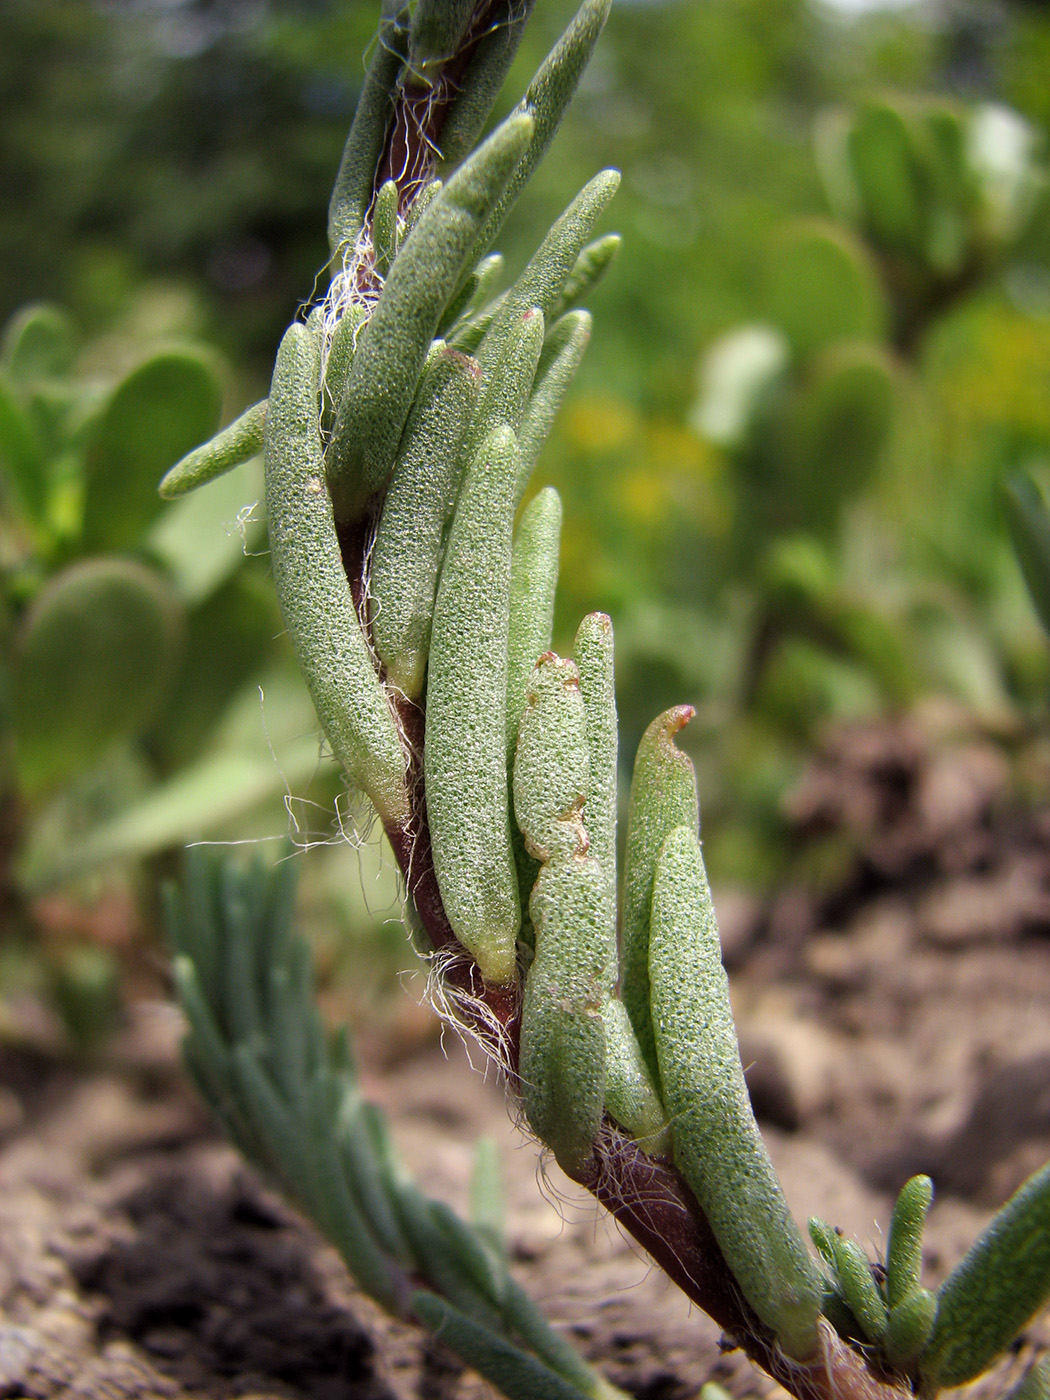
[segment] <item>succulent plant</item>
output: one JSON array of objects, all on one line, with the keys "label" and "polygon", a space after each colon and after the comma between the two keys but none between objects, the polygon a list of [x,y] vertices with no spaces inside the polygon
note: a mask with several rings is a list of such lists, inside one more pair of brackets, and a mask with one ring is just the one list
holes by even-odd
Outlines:
[{"label": "succulent plant", "polygon": [[[408,922],[442,1012],[486,1047],[519,1095],[527,1124],[572,1179],[591,1191],[731,1340],[802,1400],[934,1392],[982,1372],[1050,1293],[1050,1173],[1038,1173],[1007,1206],[936,1294],[921,1285],[922,1228],[931,1188],[923,1177],[905,1185],[895,1211],[884,1278],[857,1245],[815,1220],[816,1257],[793,1219],[754,1120],[741,1064],[700,840],[696,774],[674,739],[694,712],[681,705],[654,719],[636,754],[620,878],[616,834],[617,731],[611,621],[600,613],[583,619],[568,658],[549,650],[561,512],[549,488],[521,507],[536,452],[584,346],[589,319],[575,307],[607,265],[615,244],[592,233],[617,184],[613,171],[596,176],[563,213],[516,281],[495,295],[492,239],[552,137],[600,33],[610,0],[586,0],[516,108],[474,149],[531,6],[494,0],[455,5],[422,0],[387,10],[330,206],[331,281],[327,294],[284,334],[266,404],[172,470],[161,489],[171,495],[209,480],[264,437],[269,544],[280,607],[327,739],[347,778],[371,799],[405,878]],[[375,1115],[359,1102],[342,1043],[329,1047],[308,998],[308,955],[289,930],[289,886],[197,861],[171,915],[191,1071],[231,1135],[329,1234],[362,1287],[394,1311],[422,1322],[510,1395],[597,1395],[604,1385],[551,1341],[483,1239],[399,1179]],[[885,396],[881,368],[862,354],[812,346],[816,369],[796,414],[797,454]]]}]

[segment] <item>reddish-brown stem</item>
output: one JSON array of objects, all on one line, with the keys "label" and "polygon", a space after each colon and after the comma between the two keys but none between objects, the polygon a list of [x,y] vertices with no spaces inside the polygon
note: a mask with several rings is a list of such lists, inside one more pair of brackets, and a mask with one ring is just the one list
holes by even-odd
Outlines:
[{"label": "reddish-brown stem", "polygon": [[829,1324],[821,1323],[819,1353],[810,1361],[801,1364],[786,1356],[747,1303],[727,1265],[707,1219],[681,1176],[669,1162],[647,1156],[608,1121],[587,1170],[579,1179],[683,1291],[725,1331],[727,1344],[738,1347],[800,1400],[899,1400],[905,1385],[890,1378],[878,1378],[858,1353],[839,1339]]},{"label": "reddish-brown stem", "polygon": [[[465,955],[450,962],[446,975],[448,980],[470,998],[463,1005],[465,1010],[472,1002],[486,1005],[505,1032],[512,1051],[512,1063],[516,1063],[517,1025],[520,1006],[519,990],[516,984],[497,986],[484,983],[477,968],[455,936],[444,909],[436,877],[426,809],[422,764],[424,737],[424,713],[422,707],[402,697],[397,697],[395,704],[408,753],[410,816],[405,823],[386,827],[388,838],[405,880],[408,893],[435,949],[459,948]],[[482,1034],[480,1017],[473,1028]]]},{"label": "reddish-brown stem", "polygon": [[460,90],[460,83],[481,39],[497,24],[509,22],[508,0],[480,0],[457,50],[437,73],[420,76],[413,74],[406,68],[397,97],[383,156],[377,171],[375,186],[377,190],[391,177],[396,181],[399,193],[399,212],[404,212],[421,186],[427,183],[440,156],[440,136],[449,108]]}]

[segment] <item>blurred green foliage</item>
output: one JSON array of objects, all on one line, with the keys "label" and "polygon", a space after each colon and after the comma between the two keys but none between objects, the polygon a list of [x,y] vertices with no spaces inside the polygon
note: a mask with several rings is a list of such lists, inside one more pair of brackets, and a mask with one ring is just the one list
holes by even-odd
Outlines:
[{"label": "blurred green foliage", "polygon": [[1050,502],[1031,471],[1021,469],[1009,474],[1003,482],[1004,508],[1009,529],[1023,574],[1040,620],[1045,630],[1050,634]]},{"label": "blurred green foliage", "polygon": [[[1043,701],[1048,669],[1022,610],[998,506],[999,482],[1045,442],[1049,417],[1044,392],[1050,367],[1041,320],[1005,303],[1003,283],[1029,229],[1043,212],[1048,175],[1036,130],[1016,113],[999,105],[879,97],[822,112],[815,125],[815,151],[830,207],[840,222],[790,221],[771,246],[767,299],[770,322],[728,332],[705,355],[692,422],[700,435],[729,458],[737,491],[730,569],[745,580],[753,596],[752,635],[736,687],[736,717],[766,725],[771,738],[807,743],[820,721],[900,707],[930,692],[951,695],[989,719],[1013,705]],[[1005,329],[1001,349],[1019,360],[1010,387],[987,377],[970,348],[951,368],[972,386],[944,374],[942,355],[959,356],[961,327],[994,315]],[[965,436],[948,440],[960,415],[970,417]],[[1013,511],[1013,531],[1034,515]],[[994,432],[995,420],[1010,420],[1012,431]],[[864,556],[865,537],[883,557]],[[983,436],[981,460],[966,460]],[[1022,558],[1031,583],[1033,550]]]},{"label": "blurred green foliage", "polygon": [[[35,304],[14,315],[0,337],[0,802],[4,840],[0,844],[0,904],[16,935],[30,932],[32,898],[114,861],[153,856],[242,818],[267,797],[281,798],[287,781],[304,784],[318,762],[309,706],[296,686],[265,712],[279,740],[289,730],[300,737],[280,758],[259,756],[258,687],[267,670],[281,664],[280,624],[250,508],[262,492],[256,464],[249,464],[214,492],[204,515],[195,501],[166,508],[156,493],[157,476],[217,425],[223,405],[222,376],[213,352],[187,344],[123,344],[119,364],[93,344],[82,345],[70,317],[51,304]],[[70,1031],[84,1044],[98,1039],[116,1003],[116,968],[104,950],[59,942],[51,951],[45,979]],[[257,709],[255,727],[231,722],[247,699]]]},{"label": "blurred green foliage", "polygon": [[[990,717],[1043,704],[1050,671],[1003,521],[1002,477],[1050,459],[1050,220],[1042,174],[1050,115],[1045,79],[1050,21],[1039,6],[1001,7],[994,26],[964,0],[846,17],[820,0],[619,0],[569,123],[502,241],[512,271],[593,167],[613,162],[625,173],[609,222],[625,235],[622,256],[594,299],[597,333],[538,473],[558,486],[567,507],[558,613],[565,642],[571,619],[598,605],[614,614],[626,755],[652,711],[688,699],[700,713],[684,736],[701,768],[710,858],[723,875],[770,880],[778,870],[777,798],[819,723],[946,693]],[[279,334],[325,262],[323,213],[376,23],[376,0],[181,0],[158,7],[141,0],[11,0],[0,20],[0,312],[9,315],[30,296],[60,299],[99,344],[140,343],[158,304],[189,306],[185,329],[220,347],[239,367],[238,404],[259,396]],[[224,553],[201,535],[178,567],[196,576],[182,663],[160,687],[168,696],[135,741],[167,777],[215,739],[228,694],[209,659],[222,650],[246,677],[270,647],[254,633],[256,567],[222,573]],[[98,474],[75,529],[13,594],[19,617],[52,587],[55,570],[114,549],[156,569],[143,542],[165,538],[142,472],[127,528],[113,523]],[[508,105],[569,15],[571,0],[540,0],[505,92]],[[198,527],[226,511],[212,486],[200,496]],[[186,613],[185,590],[165,563],[158,576]]]},{"label": "blurred green foliage", "polygon": [[[259,527],[243,519],[242,506],[260,493],[251,465],[212,499],[213,527],[203,533],[201,511],[190,504],[165,508],[155,491],[158,474],[217,425],[222,407],[221,375],[213,354],[193,346],[141,347],[128,368],[90,370],[91,350],[78,351],[74,326],[57,307],[30,305],[9,321],[0,344],[0,460],[2,467],[0,584],[4,610],[3,789],[20,810],[23,830],[13,864],[19,884],[42,889],[124,851],[107,836],[106,817],[147,793],[152,803],[210,749],[217,726],[236,697],[272,661],[279,622],[260,561],[250,558]],[[172,801],[168,840],[144,835],[141,805],[131,805],[136,854],[146,854],[209,826],[211,802],[181,818]],[[108,814],[100,814],[93,794],[81,813],[76,793],[103,777],[111,790]],[[227,778],[216,785],[215,802],[230,810],[229,751],[216,758]],[[122,765],[135,775],[124,794],[112,775]]]}]

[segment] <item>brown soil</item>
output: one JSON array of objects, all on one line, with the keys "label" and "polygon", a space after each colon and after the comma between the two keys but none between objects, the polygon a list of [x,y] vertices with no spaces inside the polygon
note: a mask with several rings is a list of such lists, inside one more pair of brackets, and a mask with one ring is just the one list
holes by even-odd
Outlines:
[{"label": "brown soil", "polygon": [[[928,1233],[927,1273],[935,1281],[958,1259],[992,1209],[1050,1155],[1050,810],[1043,804],[1049,766],[1038,748],[990,738],[952,716],[832,734],[789,804],[799,852],[797,882],[769,905],[716,888],[749,1082],[777,1166],[798,1217],[818,1213],[880,1253],[893,1189],[917,1169],[932,1174],[939,1190]],[[144,1004],[125,1033],[91,1072],[25,1049],[0,1052],[0,1396],[60,1400],[311,1397],[317,1400],[465,1400],[480,1384],[419,1334],[387,1319],[354,1291],[332,1250],[263,1187],[214,1134],[178,1071],[174,1012]],[[447,1036],[445,1059],[434,1044],[369,1075],[367,1090],[391,1113],[401,1150],[429,1193],[462,1205],[474,1138],[486,1131],[502,1142],[508,1183],[509,1234],[520,1280],[611,1379],[645,1400],[680,1400],[715,1378],[739,1394],[774,1390],[743,1361],[720,1352],[717,1329],[688,1305],[555,1169],[540,1171],[534,1149],[514,1129],[501,1088],[474,1075]],[[1046,1318],[1037,1320],[986,1390],[998,1393],[1050,1333]]]}]

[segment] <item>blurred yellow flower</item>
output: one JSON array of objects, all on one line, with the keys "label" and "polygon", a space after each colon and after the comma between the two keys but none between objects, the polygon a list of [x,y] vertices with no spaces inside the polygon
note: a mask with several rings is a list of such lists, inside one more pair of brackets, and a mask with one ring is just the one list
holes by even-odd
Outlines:
[{"label": "blurred yellow flower", "polygon": [[591,396],[577,400],[567,411],[565,419],[565,434],[574,447],[589,451],[610,450],[624,446],[638,430],[638,417],[632,407],[621,400],[610,397]]}]

